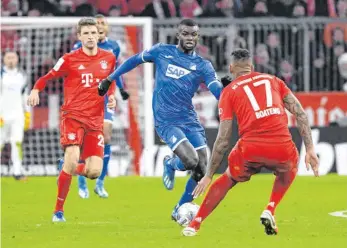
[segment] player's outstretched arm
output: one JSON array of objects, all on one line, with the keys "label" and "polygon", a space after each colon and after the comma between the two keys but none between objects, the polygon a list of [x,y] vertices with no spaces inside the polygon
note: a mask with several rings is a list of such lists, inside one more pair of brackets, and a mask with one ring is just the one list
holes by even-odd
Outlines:
[{"label": "player's outstretched arm", "polygon": [[217,80],[215,81],[214,81],[208,84],[208,88],[213,95],[214,95],[217,100],[219,100],[221,93],[223,89],[223,85]]},{"label": "player's outstretched arm", "polygon": [[210,161],[207,168],[207,171],[204,177],[198,184],[192,193],[194,198],[195,198],[204,193],[208,187],[212,180],[213,176],[219,167],[225,154],[228,149],[229,145],[229,141],[231,137],[232,133],[232,120],[222,120],[220,124],[217,138],[214,144],[212,153]]},{"label": "player's outstretched arm", "polygon": [[229,146],[229,142],[232,134],[232,120],[222,120],[220,123],[218,134],[216,140],[214,144],[210,162],[207,168],[206,176],[212,178],[216,171],[219,167],[221,163],[225,153],[227,150]]},{"label": "player's outstretched arm", "polygon": [[291,92],[285,96],[283,100],[285,107],[288,111],[294,115],[297,121],[297,126],[304,143],[306,150],[306,154],[305,161],[307,169],[311,166],[315,176],[318,176],[318,167],[319,161],[314,149],[312,138],[311,129],[308,120],[307,116],[302,106],[297,98]]},{"label": "player's outstretched arm", "polygon": [[43,90],[45,88],[46,84],[47,81],[52,79],[56,77],[55,76],[53,72],[51,71],[39,79],[38,79],[34,86],[34,87],[31,91],[29,96],[27,100],[27,105],[33,107],[39,105],[40,100],[39,97],[39,92]]},{"label": "player's outstretched arm", "polygon": [[63,57],[59,59],[55,66],[45,75],[39,78],[36,82],[27,100],[27,104],[30,106],[35,106],[39,104],[39,92],[43,90],[45,87],[47,82],[52,79],[61,77],[67,74],[68,72],[68,63],[67,58],[68,57],[64,56]]},{"label": "player's outstretched arm", "polygon": [[285,107],[288,111],[294,115],[297,121],[298,128],[301,135],[303,139],[305,146],[307,150],[313,148],[313,144],[310,126],[309,125],[307,116],[302,106],[298,100],[293,94],[294,93],[289,93],[283,99]]},{"label": "player's outstretched arm", "polygon": [[118,82],[121,75],[122,75],[130,71],[135,68],[139,65],[146,62],[142,58],[141,54],[137,54],[133,56],[128,59],[122,64],[111,74],[99,84],[99,86],[98,91],[100,96],[101,96],[105,95],[108,89],[112,82],[113,81],[118,79]]},{"label": "player's outstretched arm", "polygon": [[204,69],[204,80],[207,86],[207,87],[217,100],[219,100],[221,93],[223,89],[223,85],[222,84],[219,80],[215,71],[211,63],[209,62],[207,62]]},{"label": "player's outstretched arm", "polygon": [[99,84],[99,86],[98,91],[100,96],[101,96],[105,95],[112,82],[118,78],[122,75],[126,73],[143,63],[150,62],[154,62],[156,58],[157,55],[160,51],[161,44],[159,43],[158,43],[151,48],[133,56],[128,59],[121,65],[110,75]]}]

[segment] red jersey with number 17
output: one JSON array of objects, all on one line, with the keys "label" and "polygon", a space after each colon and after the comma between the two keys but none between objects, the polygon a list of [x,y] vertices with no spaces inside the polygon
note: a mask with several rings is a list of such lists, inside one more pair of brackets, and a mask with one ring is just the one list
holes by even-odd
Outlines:
[{"label": "red jersey with number 17", "polygon": [[[82,48],[79,49],[66,54],[60,58],[52,70],[47,74],[36,82],[34,89],[42,90],[45,86],[47,80],[54,78],[65,76],[64,83],[64,102],[61,108],[61,118],[71,118],[83,123],[89,128],[95,130],[102,129],[104,114],[104,97],[99,96],[97,88],[100,81],[108,76],[114,70],[116,62],[116,58],[111,52],[98,48],[97,54],[94,56],[89,56],[83,52]],[[113,83],[107,95],[114,94],[115,88],[115,84]]]},{"label": "red jersey with number 17", "polygon": [[288,120],[283,101],[284,97],[291,92],[284,82],[276,77],[271,75],[255,72],[241,76],[228,85],[223,91],[219,103],[219,110],[220,120],[232,120],[234,112],[238,122],[240,136],[244,141],[265,142],[277,142],[281,143],[291,140],[291,136],[288,127]]}]

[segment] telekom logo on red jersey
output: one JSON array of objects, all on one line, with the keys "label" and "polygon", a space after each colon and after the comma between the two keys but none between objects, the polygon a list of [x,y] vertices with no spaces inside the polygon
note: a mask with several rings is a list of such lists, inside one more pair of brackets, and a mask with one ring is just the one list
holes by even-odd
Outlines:
[{"label": "telekom logo on red jersey", "polygon": [[[82,84],[84,84],[84,87],[91,87],[91,83],[95,82],[94,81],[93,74],[91,73],[83,73],[85,74],[81,74],[82,80]],[[95,79],[96,83],[97,83],[101,80],[97,78]]]}]

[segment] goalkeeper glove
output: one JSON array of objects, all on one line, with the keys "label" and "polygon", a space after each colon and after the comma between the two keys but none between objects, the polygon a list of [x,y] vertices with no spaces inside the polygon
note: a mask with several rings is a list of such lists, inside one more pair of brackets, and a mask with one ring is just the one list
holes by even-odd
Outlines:
[{"label": "goalkeeper glove", "polygon": [[99,84],[98,89],[98,93],[100,96],[104,96],[107,92],[112,82],[113,81],[111,81],[107,78],[103,79]]},{"label": "goalkeeper glove", "polygon": [[122,88],[119,88],[121,95],[123,100],[127,100],[129,97],[130,96],[129,93]]},{"label": "goalkeeper glove", "polygon": [[24,131],[27,131],[30,127],[31,116],[30,112],[25,112],[24,115]]},{"label": "goalkeeper glove", "polygon": [[225,76],[221,78],[221,83],[223,84],[223,88],[227,87],[232,81],[233,79],[228,75]]}]

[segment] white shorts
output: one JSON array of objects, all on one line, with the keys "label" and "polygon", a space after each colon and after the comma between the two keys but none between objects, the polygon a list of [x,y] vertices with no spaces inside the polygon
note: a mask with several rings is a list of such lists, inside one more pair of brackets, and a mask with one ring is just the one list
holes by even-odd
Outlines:
[{"label": "white shorts", "polygon": [[24,129],[24,119],[20,120],[16,119],[18,120],[4,120],[4,124],[2,128],[0,128],[0,133],[1,131],[0,137],[0,141],[1,145],[12,142],[19,143],[17,142],[21,143],[23,141]]}]

